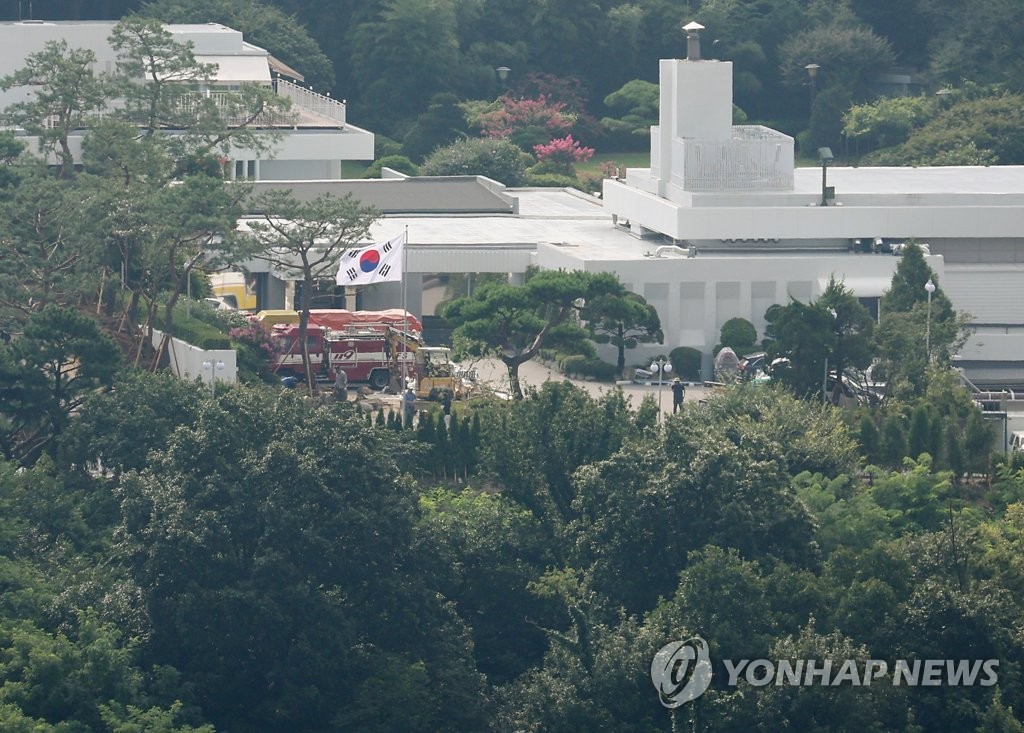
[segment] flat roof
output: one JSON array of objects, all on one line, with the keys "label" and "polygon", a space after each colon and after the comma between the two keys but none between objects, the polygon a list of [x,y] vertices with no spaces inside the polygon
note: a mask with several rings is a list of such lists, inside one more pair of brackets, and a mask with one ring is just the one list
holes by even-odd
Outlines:
[{"label": "flat roof", "polygon": [[[827,183],[848,194],[896,195],[917,194],[1024,194],[1024,166],[895,167],[830,167],[827,172]],[[802,167],[794,171],[794,188],[799,193],[821,192],[821,167]]]},{"label": "flat roof", "polygon": [[298,201],[309,201],[325,193],[340,197],[350,194],[364,205],[374,207],[384,214],[432,215],[445,217],[444,221],[462,214],[512,214],[516,202],[498,185],[486,185],[486,180],[474,176],[427,177],[406,177],[382,179],[349,180],[289,181],[268,180],[253,182],[252,187],[254,196],[269,190],[289,190]]}]

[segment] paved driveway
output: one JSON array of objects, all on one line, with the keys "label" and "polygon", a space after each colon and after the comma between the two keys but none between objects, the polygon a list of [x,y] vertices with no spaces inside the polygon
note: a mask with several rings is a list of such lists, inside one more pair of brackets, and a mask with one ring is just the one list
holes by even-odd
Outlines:
[{"label": "paved driveway", "polygon": [[[618,386],[610,383],[571,379],[569,380],[555,369],[535,360],[527,362],[519,368],[520,380],[523,386],[539,386],[548,380],[562,381],[566,380],[584,389],[593,396],[597,397]],[[479,359],[471,363],[465,362],[463,366],[471,366],[477,370],[479,379],[497,392],[508,393],[509,384],[506,367],[498,359]],[[631,406],[636,409],[647,394],[658,398],[659,389],[657,385],[640,385],[631,383],[624,385],[619,385]],[[668,414],[672,412],[672,397],[670,385],[667,381],[661,388],[661,399],[662,411]],[[687,386],[685,401],[690,402],[702,399],[708,390],[702,386]]]}]

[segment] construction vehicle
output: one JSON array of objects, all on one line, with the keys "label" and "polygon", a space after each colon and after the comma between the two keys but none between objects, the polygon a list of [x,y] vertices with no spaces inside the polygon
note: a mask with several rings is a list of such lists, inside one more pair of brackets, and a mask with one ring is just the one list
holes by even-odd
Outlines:
[{"label": "construction vehicle", "polygon": [[[400,309],[392,309],[377,311],[353,311],[342,309],[311,309],[309,319],[310,324],[337,330],[345,330],[354,327],[383,331],[386,326],[390,326],[415,333],[423,331],[422,322],[414,315]],[[278,324],[288,324],[297,325],[299,321],[299,312],[294,310],[262,310],[253,318],[268,330]]]},{"label": "construction vehicle", "polygon": [[[455,399],[464,396],[467,390],[463,380],[457,375],[457,371],[451,360],[451,350],[447,347],[433,347],[425,346],[417,335],[389,327],[388,333],[393,361],[393,374],[396,379],[401,379],[400,368],[403,363],[413,366],[410,375],[415,381],[414,392],[419,399],[439,400],[447,390]],[[411,360],[407,357],[411,354]]]},{"label": "construction vehicle", "polygon": [[[381,390],[391,386],[394,391],[400,391],[402,379],[411,380],[418,398],[438,400],[446,389],[458,398],[465,390],[452,365],[448,347],[424,347],[420,336],[385,323],[352,325],[342,331],[319,325],[308,325],[306,334],[311,369],[317,382],[334,382],[338,371],[344,371],[349,383],[366,382],[372,389]],[[305,379],[298,325],[278,324],[272,327],[273,337],[279,348],[273,359],[273,370],[282,377],[289,376]]]},{"label": "construction vehicle", "polygon": [[243,273],[235,271],[213,272],[209,277],[213,295],[218,301],[236,310],[254,310],[257,306],[257,301],[253,278],[247,278]]}]

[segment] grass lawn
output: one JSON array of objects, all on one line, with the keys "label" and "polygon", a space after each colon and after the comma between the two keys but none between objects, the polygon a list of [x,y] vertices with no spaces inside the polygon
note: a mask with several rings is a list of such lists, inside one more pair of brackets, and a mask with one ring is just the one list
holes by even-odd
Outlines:
[{"label": "grass lawn", "polygon": [[369,162],[349,161],[343,160],[341,163],[341,179],[356,179],[361,178],[366,169],[370,164]]},{"label": "grass lawn", "polygon": [[576,164],[575,168],[578,175],[586,173],[599,174],[601,164],[609,161],[615,163],[622,169],[629,168],[647,168],[650,164],[650,157],[649,152],[597,152],[587,163]]}]

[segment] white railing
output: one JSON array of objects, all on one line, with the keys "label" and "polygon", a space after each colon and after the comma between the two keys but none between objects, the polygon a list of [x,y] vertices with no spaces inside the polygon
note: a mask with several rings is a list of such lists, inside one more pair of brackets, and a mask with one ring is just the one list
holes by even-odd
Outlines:
[{"label": "white railing", "polygon": [[332,97],[320,94],[313,91],[297,85],[282,78],[277,78],[274,83],[278,95],[290,100],[292,104],[299,108],[334,121],[342,125],[346,123],[345,105]]},{"label": "white railing", "polygon": [[793,190],[793,138],[761,126],[734,126],[731,141],[707,141],[677,138],[673,140],[674,168],[678,168],[678,161],[682,160],[681,181],[679,169],[673,170],[673,180],[687,191],[773,190]]},{"label": "white railing", "polygon": [[[270,127],[293,126],[297,119],[296,113],[292,111],[265,110],[252,119],[239,103],[239,96],[237,92],[229,91],[212,90],[193,93],[197,103],[196,108],[204,103],[201,97],[210,100],[215,104],[220,115],[228,127],[236,127],[245,124],[249,124],[255,127]],[[180,102],[181,111],[189,111],[189,96],[185,96]]]},{"label": "white railing", "polygon": [[[346,108],[342,102],[279,78],[273,83],[277,95],[292,102],[292,111],[263,111],[252,121],[239,104],[237,91],[212,89],[187,93],[178,102],[178,111],[199,116],[201,108],[210,101],[215,104],[222,118],[230,128],[248,123],[255,127],[291,127],[300,121],[300,110],[331,120],[341,126],[345,126]],[[108,116],[108,111],[96,111],[83,116],[85,123]],[[49,129],[55,127],[58,117],[52,116],[44,119],[44,125]]]}]

